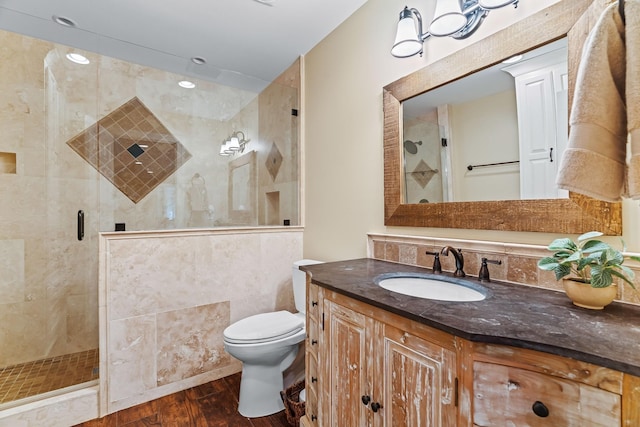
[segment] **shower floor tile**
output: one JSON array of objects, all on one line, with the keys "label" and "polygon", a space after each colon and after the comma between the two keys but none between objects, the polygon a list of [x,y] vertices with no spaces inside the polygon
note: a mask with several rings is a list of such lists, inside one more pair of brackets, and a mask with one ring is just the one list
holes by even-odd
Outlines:
[{"label": "shower floor tile", "polygon": [[0,403],[3,403],[28,397],[93,380],[98,379],[98,349],[69,354],[0,368]]}]

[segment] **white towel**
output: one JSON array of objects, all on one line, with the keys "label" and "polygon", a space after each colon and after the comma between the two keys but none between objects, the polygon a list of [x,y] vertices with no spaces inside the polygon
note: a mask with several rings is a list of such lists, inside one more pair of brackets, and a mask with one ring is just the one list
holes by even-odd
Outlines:
[{"label": "white towel", "polygon": [[[570,119],[570,130],[568,147],[562,158],[557,179],[558,187],[607,201],[618,201],[625,192],[626,182],[626,171],[627,115],[624,96],[626,67],[625,28],[615,3],[605,9],[585,43],[579,68]],[[630,4],[639,0],[627,0],[627,9],[631,15]]]},{"label": "white towel", "polygon": [[640,0],[625,0],[625,11],[626,23],[625,27],[626,43],[626,91],[627,125],[629,136],[631,155],[628,178],[628,189],[629,197],[636,199],[640,199]]}]

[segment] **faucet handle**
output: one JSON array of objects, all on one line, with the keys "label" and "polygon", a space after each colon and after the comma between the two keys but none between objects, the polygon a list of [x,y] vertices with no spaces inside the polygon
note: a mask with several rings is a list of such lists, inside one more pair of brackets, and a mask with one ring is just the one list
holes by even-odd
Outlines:
[{"label": "faucet handle", "polygon": [[426,251],[425,254],[434,256],[434,261],[432,269],[434,273],[442,273],[442,269],[441,264],[439,257],[440,253],[438,252],[434,252]]},{"label": "faucet handle", "polygon": [[490,282],[490,278],[489,271],[487,263],[493,263],[491,264],[501,265],[503,261],[499,260],[487,260],[489,259],[483,257],[481,260],[482,264],[478,275],[478,279],[482,282]]}]

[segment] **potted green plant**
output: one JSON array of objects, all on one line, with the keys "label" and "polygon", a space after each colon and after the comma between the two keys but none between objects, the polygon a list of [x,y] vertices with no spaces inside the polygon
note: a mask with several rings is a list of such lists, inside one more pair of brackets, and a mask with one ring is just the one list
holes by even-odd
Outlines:
[{"label": "potted green plant", "polygon": [[[608,244],[596,238],[604,234],[593,230],[580,236],[575,241],[568,238],[555,239],[547,248],[555,253],[551,256],[543,258],[538,261],[538,267],[543,270],[554,271],[557,280],[562,280],[565,291],[575,304],[584,308],[601,309],[614,300],[617,295],[617,286],[613,279],[618,278],[625,282],[635,289],[633,270],[623,264],[626,258],[640,261],[640,257],[634,256],[625,256],[619,251]],[[622,251],[626,250],[623,243]]]}]

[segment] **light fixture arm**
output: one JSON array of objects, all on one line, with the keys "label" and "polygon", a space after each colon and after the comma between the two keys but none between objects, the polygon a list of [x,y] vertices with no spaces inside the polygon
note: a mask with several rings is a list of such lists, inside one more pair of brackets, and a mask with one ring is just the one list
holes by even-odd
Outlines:
[{"label": "light fixture arm", "polygon": [[418,35],[419,39],[423,42],[432,35],[428,32],[423,32],[423,24],[422,17],[419,11],[415,8],[408,8],[406,5],[401,14],[401,20],[404,17],[411,17],[411,13],[414,14],[418,22]]}]

